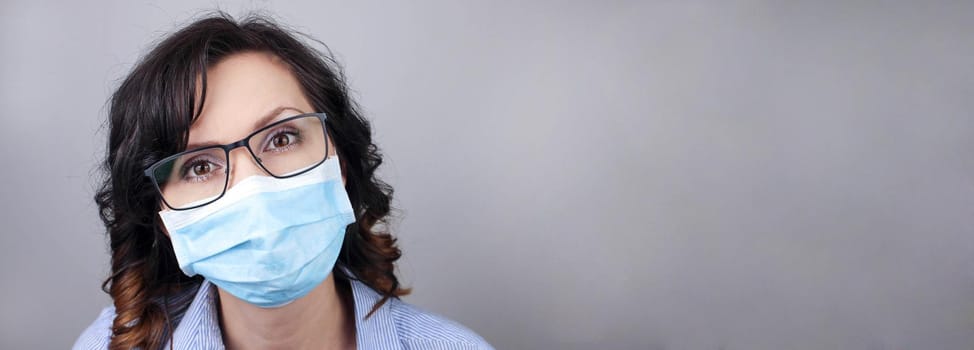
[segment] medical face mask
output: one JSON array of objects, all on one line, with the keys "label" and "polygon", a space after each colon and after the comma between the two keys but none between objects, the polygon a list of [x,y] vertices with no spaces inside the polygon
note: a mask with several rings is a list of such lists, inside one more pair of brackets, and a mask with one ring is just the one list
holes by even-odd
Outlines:
[{"label": "medical face mask", "polygon": [[234,296],[254,305],[266,308],[283,306],[307,294],[324,280],[332,271],[342,245],[346,226],[355,221],[353,210],[343,184],[338,159],[334,156],[307,172],[290,178],[279,179],[267,176],[251,176],[231,187],[219,200],[199,208],[179,211],[165,210],[158,213],[169,233],[178,263],[182,271],[189,276],[200,275]]}]

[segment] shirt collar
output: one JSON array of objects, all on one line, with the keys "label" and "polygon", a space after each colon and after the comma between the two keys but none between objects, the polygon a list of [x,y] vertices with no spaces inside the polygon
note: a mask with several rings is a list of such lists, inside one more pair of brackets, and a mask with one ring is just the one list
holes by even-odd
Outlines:
[{"label": "shirt collar", "polygon": [[[172,342],[175,349],[225,349],[222,339],[222,332],[219,327],[218,314],[216,299],[217,288],[208,280],[204,280],[199,287],[193,300],[180,321],[173,334]],[[388,348],[394,344],[397,349],[401,349],[401,343],[398,336],[395,322],[390,306],[394,299],[388,300],[367,319],[365,317],[371,310],[373,306],[381,297],[378,293],[360,281],[350,279],[351,288],[353,293],[356,328],[357,349]],[[168,343],[165,348],[169,348]]]},{"label": "shirt collar", "polygon": [[368,318],[365,317],[371,310],[374,304],[381,299],[380,295],[374,290],[360,281],[352,279],[350,283],[353,294],[355,310],[357,349],[402,349],[397,330],[390,304],[395,303],[395,299],[389,299]]}]

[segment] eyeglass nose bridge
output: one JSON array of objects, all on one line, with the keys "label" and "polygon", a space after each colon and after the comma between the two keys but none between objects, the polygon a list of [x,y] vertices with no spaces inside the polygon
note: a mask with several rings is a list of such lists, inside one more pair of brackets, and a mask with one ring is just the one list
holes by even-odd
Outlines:
[{"label": "eyeglass nose bridge", "polygon": [[261,158],[257,156],[249,146],[250,137],[225,145],[218,146],[225,151],[227,163],[227,181],[230,182],[229,176],[233,171],[235,167],[230,154],[232,150],[242,147],[244,147],[255,163],[260,170],[268,174],[271,174],[265,167]]}]

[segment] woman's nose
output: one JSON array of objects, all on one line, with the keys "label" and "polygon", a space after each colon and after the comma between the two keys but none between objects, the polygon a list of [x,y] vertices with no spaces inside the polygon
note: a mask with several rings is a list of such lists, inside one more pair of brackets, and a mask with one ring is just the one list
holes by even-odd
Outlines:
[{"label": "woman's nose", "polygon": [[269,176],[257,163],[256,160],[246,148],[240,147],[230,151],[229,158],[229,163],[230,167],[228,175],[229,176],[227,189],[231,188],[237,183],[251,176]]}]

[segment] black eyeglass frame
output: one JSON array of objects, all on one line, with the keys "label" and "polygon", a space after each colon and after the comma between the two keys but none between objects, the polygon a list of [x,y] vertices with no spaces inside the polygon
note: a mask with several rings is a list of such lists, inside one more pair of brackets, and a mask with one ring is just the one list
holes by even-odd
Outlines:
[{"label": "black eyeglass frame", "polygon": [[[329,149],[329,139],[327,123],[327,114],[318,112],[320,113],[304,113],[286,118],[260,128],[240,140],[228,144],[207,146],[181,152],[163,159],[155,162],[144,170],[144,175],[149,178],[163,202],[168,207],[173,210],[188,210],[198,208],[212,203],[223,197],[226,193],[229,182],[230,161],[230,157],[229,153],[233,150],[240,147],[244,147],[262,170],[272,177],[280,179],[288,178],[303,174],[317,167],[328,159]],[[155,170],[170,161],[188,154],[215,148],[223,149],[227,165],[226,164],[228,174],[224,179],[224,186],[220,195],[210,201],[189,207],[183,208],[176,208],[168,203],[155,177]],[[321,122],[325,143],[325,155],[323,159],[317,163],[299,172],[283,176],[276,175],[264,166],[261,159],[257,156],[251,148],[249,142],[252,137],[265,131],[290,121],[301,118],[305,118],[315,116]]]}]

